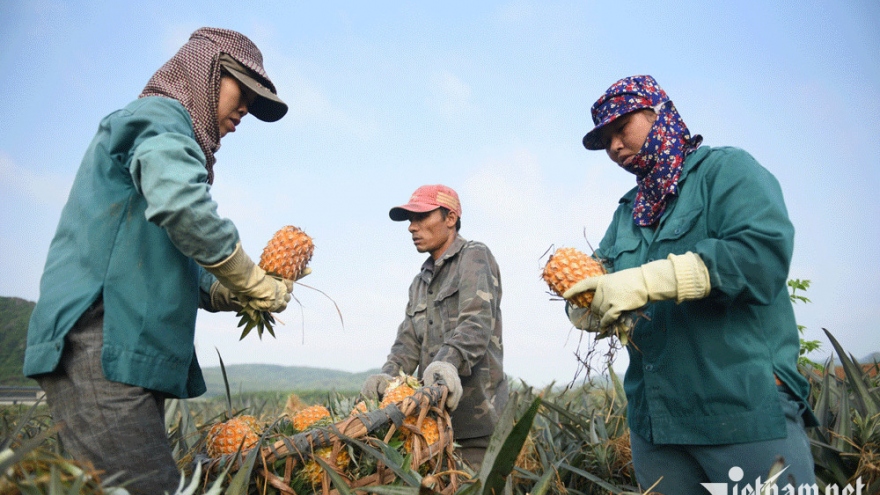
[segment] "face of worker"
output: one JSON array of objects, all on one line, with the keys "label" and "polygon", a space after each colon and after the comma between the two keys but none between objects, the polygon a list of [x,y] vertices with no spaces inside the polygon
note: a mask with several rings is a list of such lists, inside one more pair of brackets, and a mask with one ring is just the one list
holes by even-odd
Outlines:
[{"label": "face of worker", "polygon": [[409,213],[410,224],[408,229],[412,236],[413,242],[419,253],[428,252],[435,260],[439,258],[453,242],[456,236],[455,226],[457,219],[457,214],[451,211],[444,217],[442,212],[439,208],[425,213]]},{"label": "face of worker", "polygon": [[642,109],[630,113],[618,118],[603,128],[601,135],[602,141],[605,145],[605,150],[612,161],[624,167],[632,161],[642,148],[658,115],[651,109]]},{"label": "face of worker", "polygon": [[248,112],[248,108],[253,102],[256,96],[253,92],[240,85],[236,79],[229,75],[223,74],[221,78],[217,112],[217,118],[219,126],[220,138],[224,137],[227,133],[234,132],[237,126]]}]

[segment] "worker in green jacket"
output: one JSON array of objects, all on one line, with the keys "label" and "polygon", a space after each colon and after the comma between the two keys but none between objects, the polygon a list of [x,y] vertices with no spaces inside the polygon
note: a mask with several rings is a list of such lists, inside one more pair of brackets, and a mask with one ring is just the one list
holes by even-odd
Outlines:
[{"label": "worker in green jacket", "polygon": [[773,463],[780,457],[786,468],[777,485],[814,483],[814,467],[805,427],[816,423],[807,403],[808,383],[798,372],[799,336],[786,284],[793,247],[794,230],[786,211],[780,186],[773,175],[742,149],[700,147],[702,136],[691,135],[668,96],[651,76],[631,76],[614,83],[592,107],[594,127],[582,140],[588,150],[605,150],[614,163],[636,176],[637,186],[623,196],[596,254],[610,273],[581,281],[563,295],[567,298],[588,290],[596,290],[590,309],[568,309],[569,317],[578,328],[594,331],[606,329],[634,310],[638,316],[627,347],[630,361],[625,378],[634,467],[640,485],[660,493],[707,494],[703,483],[767,480]]},{"label": "worker in green jacket", "polygon": [[50,248],[40,287],[40,297],[30,320],[24,370],[43,387],[66,450],[78,459],[90,462],[107,477],[122,472],[121,482],[133,493],[156,494],[175,492],[180,478],[164,428],[164,399],[196,397],[206,390],[194,349],[195,320],[199,306],[210,311],[238,311],[245,305],[261,311],[284,311],[293,283],[267,276],[242,249],[237,229],[229,219],[221,218],[210,193],[215,157],[221,138],[234,131],[248,112],[269,123],[280,119],[288,110],[263,68],[262,55],[252,41],[235,31],[203,27],[152,77],[137,100],[104,118],[80,165]]}]

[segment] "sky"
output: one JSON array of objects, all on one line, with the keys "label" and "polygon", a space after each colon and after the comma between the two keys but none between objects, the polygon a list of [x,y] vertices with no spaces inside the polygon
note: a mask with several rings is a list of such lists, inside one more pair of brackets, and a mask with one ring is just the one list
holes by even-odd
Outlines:
[{"label": "sky", "polygon": [[[266,70],[291,110],[281,122],[265,123],[248,116],[221,144],[211,192],[222,215],[236,223],[245,250],[256,259],[273,233],[284,225],[299,225],[316,240],[311,275],[293,290],[297,300],[282,314],[276,337],[251,335],[240,342],[236,315],[199,312],[196,335],[197,354],[202,366],[216,366],[218,351],[226,363],[263,363],[362,371],[382,366],[403,316],[409,284],[425,258],[412,246],[406,223],[391,222],[387,210],[406,202],[418,185],[443,183],[457,190],[463,203],[462,236],[487,243],[501,266],[505,373],[535,386],[570,383],[579,373],[578,359],[590,340],[573,328],[539,276],[549,248],[571,246],[586,251],[600,242],[620,197],[635,185],[635,178],[612,163],[602,151],[585,151],[580,139],[592,126],[588,109],[607,87],[624,76],[650,73],[667,92],[692,132],[703,135],[706,146],[736,146],[748,151],[779,180],[797,234],[789,278],[810,279],[809,303],[794,306],[806,339],[821,340],[825,349],[811,356],[823,360],[832,349],[821,328],[827,328],[856,358],[880,349],[880,196],[880,3],[873,0],[776,2],[687,0],[672,2],[596,1],[377,2],[229,1],[153,2],[0,1],[0,102],[0,294],[36,301],[47,252],[76,170],[101,118],[135,99],[151,75],[201,26],[232,28],[250,37],[263,52]],[[620,352],[614,368],[622,372],[628,360]]]}]

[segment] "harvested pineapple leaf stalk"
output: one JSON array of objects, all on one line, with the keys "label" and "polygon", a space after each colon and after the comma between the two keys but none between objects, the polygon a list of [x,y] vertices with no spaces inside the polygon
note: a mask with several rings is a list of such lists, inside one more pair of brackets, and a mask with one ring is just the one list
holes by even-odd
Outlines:
[{"label": "harvested pineapple leaf stalk", "polygon": [[[314,244],[312,238],[299,228],[288,225],[277,231],[266,245],[261,255],[259,265],[269,275],[279,279],[295,281],[309,274],[310,270],[307,265],[311,258],[314,250]],[[276,318],[269,312],[257,310],[243,301],[243,308],[237,315],[241,317],[238,327],[244,327],[240,340],[249,334],[256,327],[260,340],[265,329],[275,338],[273,327]]]},{"label": "harvested pineapple leaf stalk", "polygon": [[[581,280],[606,274],[604,266],[596,259],[574,248],[564,247],[556,250],[549,258],[543,270],[542,277],[553,293],[561,297],[568,289]],[[615,324],[599,332],[596,336],[596,340],[614,336],[625,346],[629,343],[629,335],[636,321],[632,314],[625,313]],[[580,317],[586,319],[591,317],[589,309],[596,291],[590,290],[576,295],[567,301],[574,307],[587,309]]]}]

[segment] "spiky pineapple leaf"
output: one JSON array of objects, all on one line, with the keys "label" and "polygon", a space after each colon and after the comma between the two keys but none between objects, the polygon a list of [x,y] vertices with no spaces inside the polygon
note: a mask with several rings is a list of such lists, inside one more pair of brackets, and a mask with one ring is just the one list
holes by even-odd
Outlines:
[{"label": "spiky pineapple leaf", "polygon": [[513,469],[516,460],[527,438],[535,417],[541,405],[541,398],[535,398],[529,407],[519,420],[514,422],[513,417],[515,413],[517,400],[511,397],[503,412],[489,443],[480,472],[479,478],[483,485],[482,493],[488,495],[495,493],[503,493],[506,479]]},{"label": "spiky pineapple leaf", "polygon": [[375,486],[371,487],[362,487],[357,490],[370,493],[374,493],[382,495],[419,495],[421,488],[408,486]]},{"label": "spiky pineapple leaf", "polygon": [[319,456],[313,456],[314,460],[323,468],[324,472],[328,474],[332,483],[340,495],[355,495],[355,492],[351,489],[342,476],[337,473],[334,468],[333,468]]},{"label": "spiky pineapple leaf", "polygon": [[864,377],[864,373],[859,366],[855,364],[853,359],[845,352],[838,342],[828,330],[824,328],[822,329],[828,337],[839,357],[849,384],[854,390],[854,397],[857,407],[857,411],[864,417],[873,417],[880,413],[880,399],[869,391]]}]

